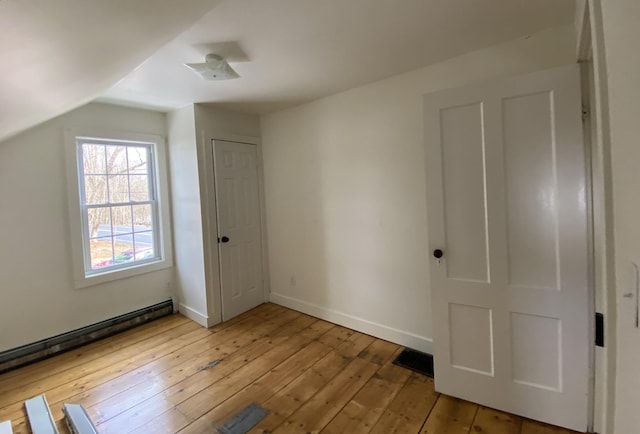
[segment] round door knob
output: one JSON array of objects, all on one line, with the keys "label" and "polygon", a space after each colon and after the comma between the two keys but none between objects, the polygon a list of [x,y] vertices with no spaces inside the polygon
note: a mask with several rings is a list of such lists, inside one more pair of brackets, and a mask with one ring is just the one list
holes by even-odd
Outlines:
[{"label": "round door knob", "polygon": [[224,236],[221,238],[221,242],[224,243],[230,242],[228,241],[230,240],[229,237],[225,236]]},{"label": "round door knob", "polygon": [[433,252],[433,256],[437,259],[438,259],[442,258],[444,254],[442,250],[440,249],[435,249]]}]

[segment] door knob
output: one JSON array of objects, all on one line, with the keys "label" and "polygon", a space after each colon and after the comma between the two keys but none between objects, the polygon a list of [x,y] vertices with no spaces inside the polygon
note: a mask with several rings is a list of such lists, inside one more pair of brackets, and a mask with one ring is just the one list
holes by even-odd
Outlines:
[{"label": "door knob", "polygon": [[433,252],[433,256],[437,259],[438,259],[442,258],[444,254],[442,250],[440,249],[435,249]]},{"label": "door knob", "polygon": [[219,242],[226,243],[228,243],[230,239],[228,238],[230,237],[224,236],[220,238],[219,237]]}]

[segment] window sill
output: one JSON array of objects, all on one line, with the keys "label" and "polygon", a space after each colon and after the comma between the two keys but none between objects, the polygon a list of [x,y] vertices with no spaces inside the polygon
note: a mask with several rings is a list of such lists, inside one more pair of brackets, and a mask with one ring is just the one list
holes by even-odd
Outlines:
[{"label": "window sill", "polygon": [[109,282],[123,279],[156,271],[172,267],[172,262],[165,259],[149,263],[146,263],[124,269],[114,270],[82,277],[74,280],[74,286],[78,289],[85,288]]}]

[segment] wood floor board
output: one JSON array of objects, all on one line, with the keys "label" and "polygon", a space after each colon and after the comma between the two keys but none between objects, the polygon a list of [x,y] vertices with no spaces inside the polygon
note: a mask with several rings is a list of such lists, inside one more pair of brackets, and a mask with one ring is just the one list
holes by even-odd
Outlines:
[{"label": "wood floor board", "polygon": [[170,343],[175,346],[179,345],[173,339],[192,332],[198,333],[203,337],[206,331],[195,323],[189,322],[169,330],[166,334],[158,335],[140,342],[135,346],[131,346],[81,365],[73,369],[69,369],[55,375],[47,377],[37,382],[28,384],[23,387],[16,387],[0,395],[0,408],[20,402],[61,385],[81,380],[88,375],[101,369],[117,366],[121,363],[125,363],[137,355],[145,354],[149,351],[153,351],[163,344]]},{"label": "wood floor board", "polygon": [[553,426],[530,420],[524,418],[522,425],[521,434],[571,434],[574,432],[569,430]]},{"label": "wood floor board", "polygon": [[191,322],[187,318],[181,315],[171,315],[160,320],[151,322],[64,353],[48,359],[13,370],[0,376],[0,390],[10,390],[17,387],[22,387],[80,365],[138,343],[155,335],[166,333],[169,329]]},{"label": "wood floor board", "polygon": [[443,395],[440,395],[437,400],[422,429],[421,434],[458,434],[469,433],[478,410],[478,405],[469,402]]},{"label": "wood floor board", "polygon": [[435,403],[438,396],[434,390],[432,379],[418,373],[412,372],[403,387],[396,395],[371,431],[371,433],[379,434],[404,433],[415,433],[419,432]]},{"label": "wood floor board", "polygon": [[361,358],[355,358],[349,365],[332,379],[311,398],[306,402],[273,431],[273,433],[296,433],[300,432],[311,433],[317,433],[321,431],[372,376],[379,369],[378,365]]},{"label": "wood floor board", "polygon": [[235,415],[252,403],[262,404],[302,374],[331,350],[327,345],[317,342],[312,342],[286,361],[277,366],[247,387],[215,407],[210,411],[179,432],[183,434],[191,433],[196,434],[204,432],[213,432],[227,421],[231,415]]},{"label": "wood floor board", "polygon": [[304,336],[315,336],[316,332],[320,332],[321,335],[337,326],[336,325],[326,321],[322,320],[317,320],[306,329],[301,331],[300,334]]},{"label": "wood floor board", "polygon": [[309,343],[308,339],[297,336],[284,340],[260,358],[256,359],[209,387],[181,402],[177,407],[180,411],[194,421],[231,396],[238,392],[293,355]]},{"label": "wood floor board", "polygon": [[383,365],[390,362],[394,359],[396,354],[401,348],[399,345],[387,341],[376,339],[370,345],[360,352],[358,356],[379,365]]},{"label": "wood floor board", "polygon": [[475,433],[508,434],[520,434],[522,425],[522,418],[496,410],[480,406],[475,417],[471,431]]},{"label": "wood floor board", "polygon": [[347,339],[336,347],[340,354],[348,358],[354,358],[359,356],[362,352],[365,349],[375,341],[376,339],[368,335],[357,332],[353,332]]},{"label": "wood floor board", "polygon": [[[204,341],[199,341],[185,347],[179,351],[172,353],[165,358],[153,362],[129,373],[135,376],[142,372],[156,377],[168,386],[176,375],[186,376],[190,371],[194,373],[207,368],[210,363],[228,356],[242,349],[259,338],[267,336],[273,330],[283,325],[284,319],[280,322],[259,322],[255,320],[244,322],[214,335]],[[124,375],[122,381],[131,387],[136,384],[128,381]],[[132,390],[130,394],[137,394],[138,390]],[[104,395],[105,390],[99,390],[100,395]],[[119,391],[124,391],[124,383]]]},{"label": "wood floor board", "polygon": [[[130,372],[146,373],[150,376],[162,372],[157,369],[157,365],[162,365],[176,353],[181,354],[188,347],[199,347],[207,344],[210,333],[203,328],[197,328],[185,334],[179,340],[173,339],[158,343],[152,348],[129,357],[124,360],[118,360],[111,364],[101,363],[98,367],[92,363],[84,367],[80,372],[91,372],[78,379],[74,375],[69,377],[58,375],[56,383],[61,383],[47,390],[49,403],[55,403],[73,397],[69,393],[77,391],[87,394],[91,390],[103,384],[118,384],[121,377],[127,377]],[[62,380],[68,377],[69,381],[63,382]],[[146,367],[146,370],[141,367]]]},{"label": "wood floor board", "polygon": [[406,382],[411,372],[403,368],[391,364],[387,364],[379,369],[367,382],[361,390],[347,403],[330,423],[322,430],[322,434],[364,433],[368,433],[374,426],[391,401]]},{"label": "wood floor board", "polygon": [[532,421],[435,393],[432,379],[392,364],[403,347],[271,303],[267,303],[207,330],[180,315],[171,315],[32,365],[0,375],[0,420],[11,419],[14,434],[31,434],[24,408],[24,400],[40,393],[46,394],[56,424],[61,434],[68,434],[62,412],[63,403],[76,403],[84,405],[100,433],[181,434],[212,433],[252,403],[262,406],[269,414],[249,432],[253,434],[285,433],[362,434],[577,434],[571,431]]},{"label": "wood floor board", "polygon": [[[153,392],[148,396],[144,392],[148,390],[144,385],[133,391],[124,392],[129,398],[127,405],[121,405],[122,397],[116,396],[88,408],[89,414],[98,425],[115,417],[124,420],[131,414],[135,413],[137,405],[152,406],[157,402],[170,404],[174,401],[180,402],[193,394],[198,392],[244,364],[259,357],[273,346],[271,334],[279,328],[287,327],[287,322],[300,316],[300,314],[289,312],[271,320],[258,321],[251,329],[247,329],[245,334],[233,338],[227,345],[221,344],[216,346],[213,351],[196,360],[192,359],[185,361],[186,366],[182,365],[171,369],[171,372],[161,377],[162,385],[158,385],[158,380],[154,381],[159,390]],[[212,360],[220,360],[219,364],[210,369],[200,369]],[[157,410],[160,414],[166,410]],[[167,402],[164,398],[171,398]]]},{"label": "wood floor board", "polygon": [[320,339],[321,342],[333,348],[335,348],[339,346],[346,341],[348,341],[349,337],[354,334],[354,331],[341,326],[337,326],[332,328],[330,332],[323,335]]},{"label": "wood floor board", "polygon": [[284,387],[289,379],[305,368],[330,349],[318,342],[313,342],[312,338],[298,334],[283,341],[277,347],[250,363],[176,406],[178,410],[194,423],[190,425],[174,426],[168,431],[159,431],[154,420],[137,431],[141,433],[148,432],[175,432],[183,428],[188,432],[206,432],[213,431],[227,419],[229,414],[235,414],[251,403],[259,400],[261,391],[264,395],[272,395],[277,387]]},{"label": "wood floor board", "polygon": [[364,349],[371,344],[368,336],[353,332],[349,338],[318,361],[309,369],[267,400],[262,406],[270,411],[269,415],[256,426],[250,433],[269,433],[290,416],[338,374]]},{"label": "wood floor board", "polygon": [[[126,402],[140,402],[154,388],[158,389],[157,393],[164,389],[158,380],[166,382],[171,380],[177,372],[178,374],[191,371],[183,364],[188,364],[192,371],[197,371],[216,357],[223,357],[242,348],[260,335],[259,331],[267,334],[287,321],[300,315],[291,311],[289,315],[282,315],[280,319],[272,321],[265,321],[258,317],[247,316],[247,320],[234,322],[231,326],[214,328],[210,332],[200,327],[196,328],[201,332],[210,336],[210,340],[204,343],[197,341],[197,349],[190,348],[189,339],[185,336],[173,341],[177,345],[185,345],[181,350],[147,364],[142,364],[135,369],[128,372],[121,368],[123,375],[92,388],[80,389],[76,387],[70,388],[67,384],[61,387],[62,391],[74,394],[64,401],[81,403],[91,410],[97,403],[102,402],[101,408],[108,414],[114,406],[119,414]],[[48,395],[49,400],[53,413],[62,408],[63,400],[56,396],[57,389],[52,389]],[[23,406],[19,404],[18,409],[24,414]],[[19,418],[14,415],[13,419],[20,423]],[[229,346],[220,345],[230,341]]]},{"label": "wood floor board", "polygon": [[[113,417],[105,417],[101,414],[94,414],[90,408],[88,413],[105,432],[129,432],[124,430],[131,430],[143,425],[186,400],[196,395],[203,390],[222,380],[231,373],[240,369],[256,360],[260,360],[270,351],[289,339],[287,329],[295,330],[295,322],[286,319],[292,315],[288,312],[278,318],[286,323],[269,336],[254,340],[249,344],[224,359],[217,365],[211,369],[201,370],[191,375],[138,404],[129,408],[123,407],[124,411]],[[96,406],[96,410],[100,411],[100,406]],[[295,314],[296,318],[303,315]]]}]

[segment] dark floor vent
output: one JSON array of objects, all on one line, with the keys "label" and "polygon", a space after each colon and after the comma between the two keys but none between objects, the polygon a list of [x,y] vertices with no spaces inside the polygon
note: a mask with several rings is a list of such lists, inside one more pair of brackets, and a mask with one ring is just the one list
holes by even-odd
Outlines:
[{"label": "dark floor vent", "polygon": [[409,369],[427,376],[433,378],[434,374],[433,355],[406,348],[405,348],[393,362],[395,364]]},{"label": "dark floor vent", "polygon": [[0,353],[0,374],[53,356],[132,328],[173,313],[173,303],[171,299],[163,302],[88,326],[79,329],[6,351]]}]

